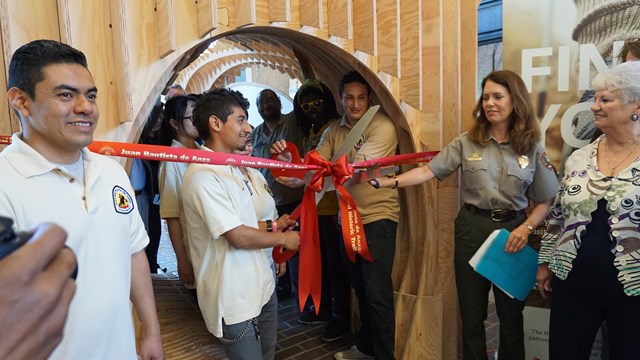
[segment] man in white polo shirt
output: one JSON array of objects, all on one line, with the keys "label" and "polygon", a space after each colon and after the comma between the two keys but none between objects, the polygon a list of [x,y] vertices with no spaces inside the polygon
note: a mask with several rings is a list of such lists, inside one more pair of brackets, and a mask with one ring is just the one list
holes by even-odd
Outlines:
[{"label": "man in white polo shirt", "polygon": [[[134,200],[132,187],[124,170],[115,160],[89,152],[85,147],[92,142],[98,119],[97,90],[83,54],[70,46],[51,40],[37,40],[20,47],[13,55],[9,67],[8,96],[9,102],[20,118],[22,133],[14,134],[10,145],[0,155],[0,215],[14,219],[16,229],[27,229],[44,221],[58,223],[69,233],[66,243],[78,257],[78,271],[75,296],[71,303],[62,341],[49,359],[114,359],[135,360],[139,356],[143,359],[164,359],[147,261],[144,251],[148,238]],[[143,330],[137,355],[130,300],[139,315]]]},{"label": "man in white polo shirt", "polygon": [[[278,246],[297,250],[300,242],[298,231],[280,232],[275,230],[296,224],[286,215],[271,221],[258,221],[257,212],[262,206],[276,208],[263,175],[255,169],[226,165],[211,165],[192,163],[183,177],[182,194],[183,212],[188,230],[188,239],[198,292],[198,299],[208,330],[223,343],[227,356],[231,359],[274,359],[277,328],[277,298],[275,294],[275,281],[266,249]],[[248,102],[239,92],[221,88],[205,94],[197,103],[193,113],[195,124],[201,137],[206,141],[202,149],[227,154],[245,150],[251,129],[247,119]],[[256,198],[264,200],[255,202]]]}]

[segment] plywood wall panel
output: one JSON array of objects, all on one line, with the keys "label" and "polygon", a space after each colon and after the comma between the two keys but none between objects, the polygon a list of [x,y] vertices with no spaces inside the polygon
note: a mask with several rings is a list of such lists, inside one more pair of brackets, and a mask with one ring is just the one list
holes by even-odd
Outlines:
[{"label": "plywood wall panel", "polygon": [[[443,357],[441,339],[441,329],[443,320],[440,314],[443,300],[441,296],[421,296],[416,303],[415,310],[411,315],[416,319],[424,319],[422,321],[416,321],[412,323],[411,336],[406,340],[409,345],[403,354],[402,359],[410,360],[417,359],[456,359]],[[424,321],[427,319],[431,321]]]},{"label": "plywood wall panel", "polygon": [[[116,72],[126,74],[131,79],[128,83],[130,94],[128,106],[134,109],[131,119],[135,122],[134,131],[138,130],[147,118],[148,114],[167,81],[172,75],[172,68],[185,56],[185,52],[197,44],[200,40],[197,20],[197,5],[192,1],[174,1],[173,8],[173,14],[175,22],[175,33],[176,47],[183,50],[175,52],[163,58],[158,57],[158,34],[156,28],[155,0],[122,1],[116,1],[123,10],[111,16],[118,16],[118,22],[114,21],[114,30],[117,23],[122,30],[114,33],[114,51],[119,53],[123,60],[122,65],[122,71]],[[117,46],[116,41],[124,44],[124,46]],[[127,130],[124,128],[117,131]]]},{"label": "plywood wall panel", "polygon": [[[460,105],[459,101],[460,87],[460,76],[459,78],[460,66],[459,59],[461,50],[459,46],[442,46],[442,70],[443,80],[442,97],[443,111],[442,115],[443,121],[442,131],[444,144],[448,144],[452,140],[460,134]],[[442,40],[444,44],[458,44],[460,31],[459,26],[459,1],[442,1],[442,30],[443,36]]]},{"label": "plywood wall panel", "polygon": [[422,55],[422,71],[421,84],[423,100],[422,116],[422,121],[419,136],[420,142],[424,144],[428,150],[439,150],[443,146],[441,134],[442,123],[441,119],[442,109],[441,97],[442,93],[442,70],[441,57],[442,47],[441,8],[439,0],[423,1],[422,12],[422,32],[423,36]]},{"label": "plywood wall panel", "polygon": [[[199,22],[194,20],[200,16],[199,11],[199,5],[201,0],[195,1],[172,0],[174,1],[173,6],[175,27],[176,45],[177,48],[188,49],[199,41],[201,41],[202,33],[201,35]],[[216,1],[212,0],[212,6],[216,7]],[[218,26],[214,21],[214,28]],[[217,9],[215,9],[215,13],[217,14]],[[207,12],[207,16],[211,14]]]},{"label": "plywood wall panel", "polygon": [[262,26],[266,26],[270,24],[269,17],[269,0],[255,0],[256,18],[255,25]]},{"label": "plywood wall panel", "polygon": [[286,22],[291,21],[290,6],[291,8],[290,0],[268,0],[268,16],[269,22]]},{"label": "plywood wall panel", "polygon": [[[477,60],[476,56],[467,56],[469,51],[465,51],[464,56],[460,55],[461,79],[461,116],[462,120],[461,123],[463,131],[468,130],[473,120],[472,112],[478,97],[476,94],[477,74]],[[462,0],[460,12],[461,20],[461,49],[477,49],[478,46],[476,33],[478,28],[477,17],[477,12],[479,0]],[[473,54],[477,54],[476,50]]]},{"label": "plywood wall panel", "polygon": [[[2,41],[2,53],[0,57],[2,63],[0,68],[2,72],[0,84],[6,90],[6,75],[11,57],[16,49],[32,40],[45,39],[60,40],[59,21],[56,0],[28,0],[22,1],[0,0],[0,37]],[[20,123],[17,117],[10,107],[5,96],[2,96],[0,107],[0,134],[9,135],[14,132],[20,131]]]},{"label": "plywood wall panel", "polygon": [[[9,136],[18,129],[14,130],[11,121],[11,113],[10,106],[5,97],[0,100],[0,135]],[[4,54],[0,51],[0,88],[5,89],[7,88],[7,72],[5,68]],[[0,145],[0,152],[4,146]],[[0,31],[0,40],[2,35]]]},{"label": "plywood wall panel", "polygon": [[269,5],[268,0],[235,0],[235,8],[236,26],[239,27],[251,25],[268,25],[269,21]]},{"label": "plywood wall panel", "polygon": [[399,7],[398,0],[379,0],[376,2],[377,12],[377,18],[376,22],[377,28],[377,46],[379,70],[387,73],[395,77],[399,76],[399,56],[400,51],[399,44],[399,32],[398,17]]},{"label": "plywood wall panel", "polygon": [[400,0],[400,61],[401,68],[400,73],[400,90],[401,99],[417,109],[421,109],[422,105],[421,87],[422,69],[422,54],[421,50],[422,46],[421,15],[420,9],[421,5],[419,1],[411,0]]},{"label": "plywood wall panel", "polygon": [[375,55],[376,31],[376,20],[374,2],[373,0],[353,0],[353,32],[354,48],[372,55]]},{"label": "plywood wall panel", "polygon": [[[125,121],[130,121],[131,117],[121,116],[124,112],[124,90],[127,79],[121,78],[117,80],[118,62],[114,54],[114,47],[110,31],[112,26],[110,14],[111,9],[108,2],[100,1],[64,0],[58,2],[58,11],[60,18],[64,19],[60,24],[60,33],[62,41],[82,51],[87,58],[88,64],[98,91],[98,98],[97,102],[100,113],[96,134],[105,134],[112,128]],[[133,109],[129,109],[129,114],[133,117]]]},{"label": "plywood wall panel", "polygon": [[174,5],[173,0],[156,0],[156,8],[155,6],[156,17],[155,21],[158,34],[158,54],[160,58],[164,57],[176,50],[175,28]]},{"label": "plywood wall panel", "polygon": [[3,50],[5,63],[7,66],[13,52],[22,45],[30,41],[37,39],[47,39],[60,40],[59,31],[59,22],[57,10],[57,4],[55,0],[23,0],[19,1],[9,0],[0,0],[0,29],[2,32]]},{"label": "plywood wall panel", "polygon": [[255,24],[257,22],[256,11],[256,4],[255,0],[235,0],[236,18],[236,26],[239,27]]},{"label": "plywood wall panel", "polygon": [[323,11],[322,0],[299,0],[300,22],[300,26],[310,26],[316,28],[323,28],[323,18],[322,13]]},{"label": "plywood wall panel", "polygon": [[[457,44],[457,46],[444,46],[442,53],[442,76],[443,81],[442,96],[442,131],[443,147],[464,131],[461,127],[462,117],[466,115],[461,113],[462,103],[461,77],[466,69],[463,69],[460,62],[462,47],[460,43],[461,31],[460,1],[442,1],[442,41],[446,44]],[[443,324],[457,324],[458,320],[455,292],[450,285],[454,279],[453,265],[450,259],[453,252],[454,229],[452,225],[459,207],[459,183],[457,174],[453,174],[447,180],[440,183],[440,187],[438,203],[440,211],[438,222],[438,230],[440,239],[438,253],[438,288],[443,294],[445,298],[443,313]],[[443,352],[445,358],[450,357],[457,353],[457,329],[452,326],[444,327]],[[474,57],[475,49],[471,52],[464,48],[465,54]]]},{"label": "plywood wall panel", "polygon": [[270,24],[281,27],[285,27],[295,31],[299,30],[301,26],[300,21],[300,8],[299,4],[300,0],[288,0],[288,18],[287,22],[275,22]]},{"label": "plywood wall panel", "polygon": [[352,39],[352,28],[351,13],[352,7],[351,0],[328,0],[328,15],[327,13],[329,35],[339,37],[345,39]]},{"label": "plywood wall panel", "polygon": [[[458,353],[458,337],[460,333],[458,326],[459,322],[458,317],[457,295],[455,287],[455,276],[453,267],[454,247],[454,224],[459,206],[459,189],[453,185],[445,186],[440,185],[437,194],[437,230],[438,242],[436,268],[437,283],[435,293],[442,294],[443,301],[441,310],[442,322],[442,359],[458,359]],[[457,184],[457,176],[454,174],[446,181]]]},{"label": "plywood wall panel", "polygon": [[[118,100],[118,113],[120,122],[132,121],[134,117],[133,102],[133,83],[131,75],[132,71],[131,67],[130,50],[134,45],[129,40],[128,33],[128,29],[131,25],[127,24],[126,12],[131,10],[127,5],[131,6],[132,2],[127,2],[124,0],[113,0],[109,2],[110,6],[111,21],[114,63],[118,64],[118,68],[113,73],[113,83],[117,89],[115,94]],[[154,42],[154,54],[158,54],[157,47],[157,37]]]},{"label": "plywood wall panel", "polygon": [[218,19],[217,0],[197,0],[197,7],[198,33],[200,37],[204,37],[206,35],[210,32],[217,28],[218,24]]}]

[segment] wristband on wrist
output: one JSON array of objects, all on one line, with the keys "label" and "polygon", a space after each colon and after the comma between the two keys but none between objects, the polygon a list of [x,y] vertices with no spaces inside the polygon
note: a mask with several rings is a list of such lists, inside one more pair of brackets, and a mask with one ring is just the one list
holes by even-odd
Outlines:
[{"label": "wristband on wrist", "polygon": [[[272,220],[267,220],[265,221],[266,225],[266,231],[269,232],[274,232],[273,225],[273,224]],[[276,226],[277,228],[277,225]]]},{"label": "wristband on wrist", "polygon": [[534,230],[534,227],[526,222],[523,222],[523,224],[532,234]]},{"label": "wristband on wrist", "polygon": [[276,233],[278,229],[278,225],[277,220],[272,220],[274,221],[269,220],[269,221],[271,224],[272,228],[272,232]]},{"label": "wristband on wrist", "polygon": [[396,189],[398,186],[398,179],[396,174],[395,173],[391,176],[390,174],[388,177],[389,178],[393,178],[394,182],[394,185],[390,188],[392,189]]}]

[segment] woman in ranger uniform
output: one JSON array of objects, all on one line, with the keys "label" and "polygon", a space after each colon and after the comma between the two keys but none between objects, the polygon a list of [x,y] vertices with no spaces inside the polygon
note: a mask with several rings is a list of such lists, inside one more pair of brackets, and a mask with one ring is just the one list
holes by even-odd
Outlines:
[{"label": "woman in ranger uniform", "polygon": [[[404,187],[420,184],[434,177],[441,181],[461,168],[463,181],[461,196],[463,203],[455,221],[455,241],[454,262],[457,290],[463,329],[463,359],[486,359],[487,355],[484,321],[487,317],[488,293],[493,283],[474,271],[468,262],[491,232],[496,229],[505,228],[511,232],[505,247],[505,252],[512,253],[519,251],[527,244],[528,236],[547,215],[559,185],[555,173],[540,143],[541,133],[524,82],[516,73],[509,71],[494,71],[482,80],[482,93],[473,112],[475,120],[470,130],[456,138],[425,166],[418,167],[396,177],[375,179],[370,182],[375,187]],[[506,359],[524,359],[523,302],[510,297],[493,284],[497,314],[500,322],[499,356]],[[528,216],[525,212],[530,200],[534,203],[533,209]]]}]

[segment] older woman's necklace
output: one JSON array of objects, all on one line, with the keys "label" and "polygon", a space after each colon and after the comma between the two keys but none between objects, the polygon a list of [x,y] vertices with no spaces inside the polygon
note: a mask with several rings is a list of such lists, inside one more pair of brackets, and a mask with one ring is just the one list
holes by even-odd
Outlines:
[{"label": "older woman's necklace", "polygon": [[[616,169],[622,164],[626,162],[631,155],[636,151],[638,146],[640,142],[636,142],[616,152],[610,150],[607,145],[608,141],[605,139],[604,145],[605,149],[605,160],[610,169],[611,169],[610,176],[614,176],[617,175]],[[625,157],[614,166],[610,163],[609,155],[611,152],[614,156],[630,148],[632,148]]]}]

